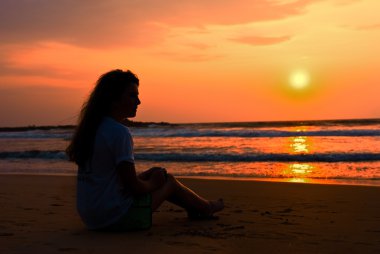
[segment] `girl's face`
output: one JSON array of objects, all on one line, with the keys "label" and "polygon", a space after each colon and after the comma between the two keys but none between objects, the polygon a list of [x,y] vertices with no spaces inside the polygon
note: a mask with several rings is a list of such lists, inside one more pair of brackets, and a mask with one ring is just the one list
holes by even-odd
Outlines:
[{"label": "girl's face", "polygon": [[120,100],[116,101],[114,104],[113,110],[113,114],[118,116],[121,118],[129,118],[134,117],[136,116],[137,108],[141,103],[139,99],[139,95],[138,86],[137,84],[133,84],[126,87],[126,88],[121,96]]}]

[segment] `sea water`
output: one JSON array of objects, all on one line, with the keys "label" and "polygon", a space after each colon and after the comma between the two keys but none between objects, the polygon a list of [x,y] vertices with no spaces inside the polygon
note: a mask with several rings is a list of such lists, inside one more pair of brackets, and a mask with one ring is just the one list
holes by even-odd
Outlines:
[{"label": "sea water", "polygon": [[[155,166],[162,166],[175,175],[186,177],[196,177],[246,179],[277,181],[321,183],[363,184],[380,186],[380,120],[344,120],[338,121],[274,122],[216,123],[163,125],[155,124],[143,127],[129,127],[134,137],[134,148],[137,172]],[[76,175],[77,166],[68,161],[64,151],[72,135],[73,129],[52,129],[44,130],[0,131],[0,174],[37,174]]]}]

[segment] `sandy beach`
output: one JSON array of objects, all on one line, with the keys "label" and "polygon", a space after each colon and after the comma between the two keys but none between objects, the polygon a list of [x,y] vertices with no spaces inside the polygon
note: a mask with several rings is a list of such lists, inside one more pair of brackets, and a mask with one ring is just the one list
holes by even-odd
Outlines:
[{"label": "sandy beach", "polygon": [[147,231],[120,233],[105,233],[87,231],[76,212],[75,201],[75,176],[42,176],[0,175],[0,202],[1,206],[0,227],[0,253],[159,253],[380,253],[380,187],[267,182],[220,180],[180,179],[185,183],[209,199],[223,197],[227,208],[220,213],[218,220],[204,221],[189,221],[184,211],[167,203],[153,215],[153,227]]}]

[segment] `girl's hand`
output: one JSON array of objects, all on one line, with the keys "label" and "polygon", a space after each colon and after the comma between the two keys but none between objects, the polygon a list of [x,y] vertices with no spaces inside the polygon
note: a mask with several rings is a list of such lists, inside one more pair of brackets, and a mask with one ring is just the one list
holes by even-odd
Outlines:
[{"label": "girl's hand", "polygon": [[142,173],[141,175],[137,176],[134,164],[126,161],[122,161],[117,167],[117,171],[119,172],[121,179],[122,183],[129,188],[132,194],[137,195],[151,192],[155,190],[165,184],[167,175],[165,168],[159,167],[155,167],[148,170]]},{"label": "girl's hand", "polygon": [[152,175],[154,173],[158,171],[163,173],[165,176],[165,177],[167,176],[167,172],[165,168],[161,167],[154,167],[150,168],[150,169],[139,174],[139,178],[143,180],[149,180],[149,179]]},{"label": "girl's hand", "polygon": [[166,182],[167,178],[167,174],[166,169],[162,168],[157,168],[157,169],[153,171],[149,180],[153,182],[154,185],[158,188],[162,186]]}]

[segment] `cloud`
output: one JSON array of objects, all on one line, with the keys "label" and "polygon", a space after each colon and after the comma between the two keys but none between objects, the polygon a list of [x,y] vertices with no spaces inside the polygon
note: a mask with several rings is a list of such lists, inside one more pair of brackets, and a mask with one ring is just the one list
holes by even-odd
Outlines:
[{"label": "cloud", "polygon": [[0,47],[0,77],[9,76],[18,77],[22,77],[26,76],[31,77],[41,77],[53,79],[64,79],[69,80],[77,77],[78,73],[74,73],[74,70],[69,70],[63,66],[58,66],[47,63],[39,63],[35,62],[31,63],[25,63],[20,62],[20,58],[26,58],[25,54],[34,52],[40,46],[33,45],[29,45],[25,48],[6,46]]},{"label": "cloud", "polygon": [[336,0],[333,2],[337,5],[341,5],[341,6],[353,4],[358,2],[362,2],[362,0]]},{"label": "cloud", "polygon": [[24,86],[20,84],[19,86],[4,87],[0,87],[0,99],[1,103],[0,112],[0,126],[20,126],[32,124],[66,124],[75,122],[78,109],[82,99],[83,92],[79,88],[57,87],[46,85],[42,85]]},{"label": "cloud", "polygon": [[194,53],[190,53],[166,52],[160,52],[156,54],[171,60],[172,60],[184,62],[194,62],[213,61],[218,60],[223,58],[225,56],[221,55],[211,54]]},{"label": "cloud", "polygon": [[379,30],[380,28],[380,23],[375,24],[368,25],[356,27],[353,29],[357,30],[362,31]]},{"label": "cloud", "polygon": [[211,45],[204,43],[194,42],[190,42],[183,45],[190,47],[191,48],[192,48],[200,50],[205,50],[216,46],[212,45]]},{"label": "cloud", "polygon": [[4,65],[0,62],[0,77],[8,76],[19,77],[38,77],[51,79],[70,80],[77,78],[78,74],[72,71],[51,67],[44,67],[46,68],[38,67],[24,67],[10,66]]},{"label": "cloud", "polygon": [[272,37],[251,36],[246,36],[248,37],[243,37],[232,39],[231,40],[238,42],[255,46],[261,46],[277,44],[282,43],[286,41],[288,41],[292,38],[290,36]]},{"label": "cloud", "polygon": [[[0,42],[5,43],[28,43],[38,41],[57,41],[85,47],[110,47],[115,46],[122,47],[126,46],[141,47],[154,44],[165,38],[166,30],[173,26],[198,27],[209,24],[227,25],[269,20],[277,20],[304,13],[306,7],[319,0],[309,0],[286,2],[280,2],[264,0],[251,1],[247,0],[238,1],[226,0],[217,1],[207,0],[186,0],[182,1],[172,0],[163,1],[153,0],[128,1],[120,0],[112,0],[108,1],[98,0],[87,1],[65,0],[56,1],[44,0],[2,0],[0,11]],[[165,24],[168,26],[162,26],[158,24]]]},{"label": "cloud", "polygon": [[312,0],[294,1],[290,3],[280,3],[275,1],[261,0],[254,1],[248,0],[242,0],[238,1],[226,0],[216,2],[209,0],[195,0],[191,1],[177,1],[180,3],[174,7],[175,12],[162,18],[162,21],[181,26],[201,26],[206,24],[229,25],[269,20],[276,20],[286,18],[290,16],[304,14],[304,8],[313,3],[318,1],[316,0]]},{"label": "cloud", "polygon": [[41,67],[29,66],[19,66],[11,64],[5,61],[0,60],[0,77],[8,76],[21,77],[25,76],[30,77],[32,76],[36,77],[40,77],[56,79],[62,79],[71,80],[77,78],[77,73],[75,73],[71,70],[61,69],[56,67],[50,66]]},{"label": "cloud", "polygon": [[149,23],[149,19],[145,19],[142,12],[144,8],[135,8],[130,1],[103,1],[99,0],[89,1],[85,1],[63,0],[59,1],[39,0],[30,1],[26,0],[6,0],[1,2],[0,17],[0,39],[3,43],[26,43],[38,41],[58,41],[64,43],[88,47],[103,47],[117,44],[121,46],[125,44],[131,46],[142,46],[149,42],[154,42],[157,35],[162,32],[162,27],[157,27],[155,24]]}]

